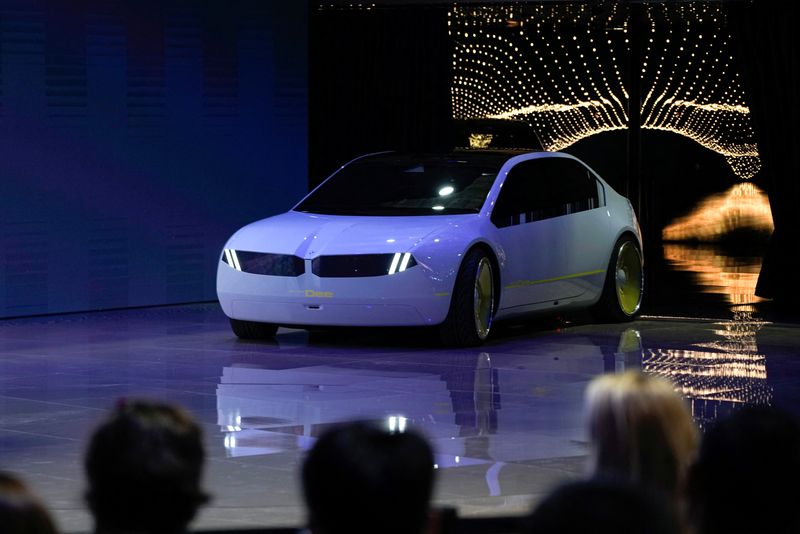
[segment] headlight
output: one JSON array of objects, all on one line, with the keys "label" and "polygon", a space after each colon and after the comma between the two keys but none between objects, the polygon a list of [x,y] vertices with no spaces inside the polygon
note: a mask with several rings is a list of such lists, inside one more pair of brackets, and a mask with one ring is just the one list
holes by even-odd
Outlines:
[{"label": "headlight", "polygon": [[398,272],[402,272],[406,270],[409,266],[409,265],[413,259],[415,263],[410,266],[417,264],[410,253],[395,253],[389,268],[388,273],[390,276]]},{"label": "headlight", "polygon": [[279,276],[296,277],[302,275],[305,271],[304,260],[296,256],[279,254],[264,253],[245,251],[230,249],[223,249],[222,261],[236,270],[252,274]]},{"label": "headlight", "polygon": [[[312,272],[319,277],[367,277],[393,275],[414,267],[417,263],[412,253],[399,253],[320,256],[312,260]],[[305,272],[305,264],[303,259],[297,256],[224,249],[221,260],[236,270],[252,274],[298,277]]]},{"label": "headlight", "polygon": [[319,277],[366,277],[391,275],[402,272],[416,265],[416,261],[411,253],[404,253],[371,254],[351,255],[334,255],[317,257],[312,262],[312,272]]}]

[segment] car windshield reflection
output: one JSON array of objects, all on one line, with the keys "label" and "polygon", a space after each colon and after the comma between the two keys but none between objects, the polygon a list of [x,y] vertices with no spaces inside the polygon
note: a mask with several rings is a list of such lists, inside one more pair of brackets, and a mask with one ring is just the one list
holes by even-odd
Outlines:
[{"label": "car windshield reflection", "polygon": [[457,158],[445,156],[420,156],[387,154],[364,158],[347,165],[325,182],[297,206],[294,210],[310,213],[345,215],[407,216],[412,215],[444,215],[478,213],[481,209],[502,164],[509,157],[492,154],[466,154]]}]

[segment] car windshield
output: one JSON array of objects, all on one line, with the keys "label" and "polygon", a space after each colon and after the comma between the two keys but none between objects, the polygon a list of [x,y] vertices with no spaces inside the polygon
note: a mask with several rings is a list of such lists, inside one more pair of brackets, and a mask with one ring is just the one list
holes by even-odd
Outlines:
[{"label": "car windshield", "polygon": [[391,155],[364,158],[345,166],[324,183],[296,207],[296,211],[325,214],[397,216],[406,215],[443,215],[478,213],[482,207],[494,180],[505,158],[480,158],[455,155],[440,157],[418,157]]}]

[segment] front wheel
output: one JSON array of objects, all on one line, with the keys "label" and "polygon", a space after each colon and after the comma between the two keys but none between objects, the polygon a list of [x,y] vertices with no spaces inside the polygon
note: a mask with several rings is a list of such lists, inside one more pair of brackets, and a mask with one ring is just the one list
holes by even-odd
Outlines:
[{"label": "front wheel", "polygon": [[230,318],[231,327],[235,335],[240,339],[255,340],[272,339],[277,332],[278,326],[274,324],[241,320]]},{"label": "front wheel", "polygon": [[644,291],[644,278],[643,259],[638,242],[631,235],[624,235],[618,239],[614,247],[609,264],[602,294],[596,308],[601,317],[616,322],[632,321],[639,313]]},{"label": "front wheel", "polygon": [[440,327],[441,337],[444,345],[462,347],[480,345],[489,335],[493,321],[495,297],[494,292],[494,277],[492,263],[487,253],[479,249],[471,249],[463,261],[456,280],[447,317]]}]

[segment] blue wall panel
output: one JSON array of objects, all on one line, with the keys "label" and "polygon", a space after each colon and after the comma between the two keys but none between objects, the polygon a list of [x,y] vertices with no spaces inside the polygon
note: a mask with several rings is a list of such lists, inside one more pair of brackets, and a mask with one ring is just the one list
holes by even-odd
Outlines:
[{"label": "blue wall panel", "polygon": [[0,0],[0,317],[208,300],[215,298],[214,278],[219,252],[226,238],[241,225],[288,209],[307,189],[307,3],[267,1],[122,1]]}]

